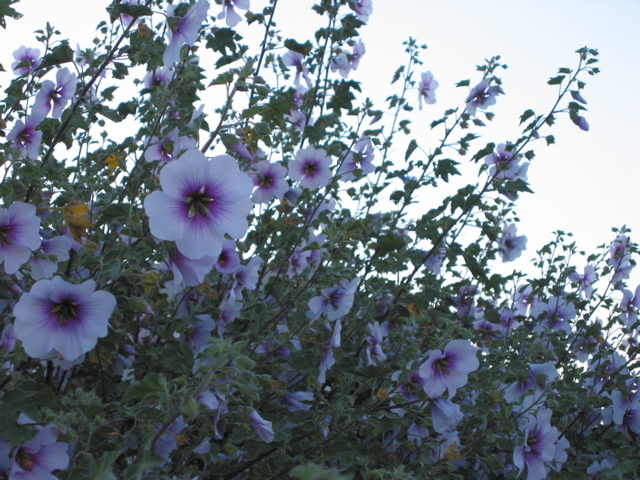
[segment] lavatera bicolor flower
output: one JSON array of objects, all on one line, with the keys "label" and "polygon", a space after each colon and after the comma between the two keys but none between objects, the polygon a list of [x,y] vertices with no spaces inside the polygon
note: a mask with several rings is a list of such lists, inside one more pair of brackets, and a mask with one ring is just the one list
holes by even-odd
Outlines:
[{"label": "lavatera bicolor flower", "polygon": [[144,207],[149,219],[151,233],[160,240],[175,241],[178,249],[185,257],[197,259],[207,256],[217,258],[221,252],[225,233],[236,239],[243,238],[248,228],[247,217],[252,207],[251,195],[253,188],[253,183],[247,174],[240,170],[235,159],[227,155],[220,155],[209,160],[206,156],[197,150],[186,151],[179,159],[165,165],[160,173],[160,182],[162,189],[152,193],[145,198]]}]

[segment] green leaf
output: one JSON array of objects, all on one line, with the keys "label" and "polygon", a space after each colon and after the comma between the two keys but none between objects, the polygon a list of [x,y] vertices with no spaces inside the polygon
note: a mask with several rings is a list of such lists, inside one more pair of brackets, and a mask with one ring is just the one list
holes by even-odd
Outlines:
[{"label": "green leaf", "polygon": [[129,217],[131,205],[127,203],[124,204],[110,204],[104,207],[100,211],[100,215],[98,219],[95,223],[95,227],[98,227],[114,221],[127,219]]},{"label": "green leaf", "polygon": [[415,139],[412,139],[406,151],[405,156],[405,160],[408,160],[411,155],[416,149],[418,146],[418,145]]},{"label": "green leaf", "polygon": [[559,75],[555,77],[552,77],[547,83],[550,85],[556,85],[561,84],[566,77],[566,75]]},{"label": "green leaf", "polygon": [[45,68],[58,65],[69,62],[73,61],[74,53],[69,45],[67,40],[63,40],[60,44],[55,47],[50,53],[44,56],[41,64],[39,68]]},{"label": "green leaf", "polygon": [[113,473],[111,467],[116,460],[122,453],[118,451],[112,451],[106,452],[91,466],[89,477],[89,480],[115,480],[117,477]]},{"label": "green leaf", "polygon": [[142,380],[135,382],[125,394],[123,398],[123,402],[133,399],[148,397],[156,397],[168,394],[168,385],[166,380],[162,374],[158,373],[150,373]]},{"label": "green leaf", "polygon": [[520,124],[524,123],[526,120],[535,115],[535,113],[533,110],[529,109],[528,108],[520,117]]}]

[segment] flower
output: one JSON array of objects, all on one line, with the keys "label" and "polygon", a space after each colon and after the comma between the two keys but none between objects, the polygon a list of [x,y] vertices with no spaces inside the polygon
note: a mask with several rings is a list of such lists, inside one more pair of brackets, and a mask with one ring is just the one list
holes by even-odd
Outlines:
[{"label": "flower", "polygon": [[373,13],[372,0],[355,0],[354,10],[355,10],[357,18],[366,23],[369,19],[369,16]]},{"label": "flower", "polygon": [[314,400],[314,395],[310,392],[299,391],[287,394],[283,397],[283,402],[285,406],[289,412],[302,411],[307,411],[311,409],[311,405],[303,402],[310,402]]},{"label": "flower", "polygon": [[272,426],[272,422],[264,420],[254,409],[249,414],[249,424],[251,428],[254,432],[260,439],[266,443],[271,443],[274,438],[274,432]]},{"label": "flower", "polygon": [[304,57],[302,53],[296,52],[292,50],[288,50],[282,57],[282,63],[286,66],[295,67],[296,71],[296,74],[294,78],[294,85],[299,86],[301,76],[304,80],[307,88],[311,88],[312,82],[309,76],[309,72],[304,63]]},{"label": "flower", "polygon": [[29,74],[39,67],[42,61],[40,57],[40,50],[38,49],[22,46],[12,54],[16,61],[12,63],[11,67],[16,75],[20,76]]},{"label": "flower", "polygon": [[36,96],[35,102],[31,113],[42,118],[47,116],[53,103],[52,117],[59,118],[70,99],[74,96],[76,89],[77,77],[66,67],[57,71],[56,78],[56,85],[50,80],[43,81],[40,90]]},{"label": "flower", "polygon": [[288,170],[278,162],[272,164],[267,160],[262,160],[255,165],[255,173],[250,174],[253,180],[254,186],[257,187],[252,196],[253,203],[269,203],[272,198],[276,198],[282,200],[289,187],[288,183],[285,179]]},{"label": "flower", "polygon": [[[53,277],[57,267],[57,262],[68,260],[69,256],[69,251],[72,247],[72,240],[64,236],[56,236],[50,239],[43,239],[41,247],[42,254],[34,253],[29,260],[32,278],[36,280]],[[51,258],[54,257],[55,261]]]},{"label": "flower", "polygon": [[37,159],[42,139],[42,132],[36,129],[43,119],[43,117],[39,115],[32,115],[27,118],[25,122],[21,120],[17,120],[11,132],[7,135],[7,139],[12,142],[20,149],[22,156],[28,157],[32,159]]},{"label": "flower", "polygon": [[163,56],[163,61],[165,66],[169,67],[179,60],[180,54],[180,50],[183,44],[191,46],[196,42],[201,25],[205,19],[210,5],[207,0],[198,0],[196,4],[191,7],[183,18],[173,16],[176,7],[172,5],[169,6],[166,13],[168,25],[169,41]]},{"label": "flower", "polygon": [[504,92],[500,86],[490,86],[490,79],[485,79],[473,88],[465,101],[467,104],[467,113],[472,116],[475,116],[477,109],[484,110],[496,103],[496,96],[499,94],[503,94]]},{"label": "flower", "polygon": [[27,354],[33,358],[41,358],[54,350],[67,360],[76,359],[95,347],[98,337],[106,337],[109,318],[116,305],[116,299],[112,294],[104,291],[95,291],[96,284],[92,279],[77,285],[68,283],[59,277],[55,277],[51,280],[43,279],[35,283],[30,292],[23,294],[13,309],[13,313],[16,319],[14,326],[16,336],[20,339]]},{"label": "flower", "polygon": [[7,210],[0,208],[0,263],[4,263],[5,272],[9,274],[13,274],[17,272],[21,266],[29,260],[31,252],[39,248],[41,244],[41,238],[39,233],[40,223],[40,219],[36,214],[36,210],[35,206],[19,202],[14,202]]},{"label": "flower", "polygon": [[310,320],[314,321],[324,314],[328,320],[332,321],[342,317],[347,314],[353,305],[355,292],[361,278],[357,277],[348,284],[343,279],[338,286],[322,289],[322,296],[317,296],[311,299],[308,303],[310,311],[306,314]]},{"label": "flower", "polygon": [[174,129],[165,137],[161,139],[157,137],[152,137],[148,140],[146,149],[144,155],[145,161],[150,162],[159,160],[163,162],[169,162],[175,160],[185,151],[197,148],[197,143],[194,138],[187,136],[179,136],[178,130]]},{"label": "flower", "polygon": [[235,12],[234,7],[244,10],[248,10],[250,7],[250,0],[222,0],[223,9],[219,15],[218,14],[218,19],[226,19],[227,26],[234,28],[242,19],[239,14]]},{"label": "flower", "polygon": [[607,262],[614,272],[612,279],[612,283],[617,283],[624,279],[628,279],[633,266],[631,262],[631,250],[632,244],[629,238],[625,235],[619,235],[614,241],[610,250],[610,257]]},{"label": "flower", "polygon": [[67,468],[69,463],[68,447],[68,443],[57,442],[58,434],[58,428],[52,424],[48,424],[42,428],[34,438],[29,441],[22,444],[16,449],[9,475],[9,480],[47,480],[57,478],[50,474],[53,470],[62,470]]},{"label": "flower", "polygon": [[323,186],[327,185],[331,177],[331,173],[330,168],[332,160],[323,149],[315,149],[312,145],[298,151],[294,160],[289,163],[289,175],[294,180],[300,180],[300,185],[304,188],[314,189]]},{"label": "flower", "polygon": [[444,353],[438,350],[432,351],[426,362],[420,366],[419,373],[422,378],[426,380],[424,387],[424,391],[432,398],[438,397],[448,390],[449,398],[453,396],[457,389],[465,385],[468,379],[468,373],[475,371],[479,366],[479,362],[476,356],[477,348],[466,340],[452,340],[446,345]]},{"label": "flower", "polygon": [[576,271],[571,272],[568,277],[570,281],[579,284],[580,291],[580,295],[584,295],[586,298],[590,298],[593,292],[593,288],[592,284],[597,280],[595,269],[593,265],[586,265],[582,276]]},{"label": "flower", "polygon": [[357,176],[353,173],[359,168],[363,176],[373,172],[376,169],[372,162],[373,160],[373,145],[369,137],[365,137],[357,141],[353,147],[348,153],[340,167],[337,173],[341,176],[341,180],[346,181],[355,180]]},{"label": "flower", "polygon": [[422,79],[419,85],[419,109],[422,110],[422,103],[423,99],[426,104],[436,104],[435,91],[440,84],[434,79],[433,74],[429,71],[426,72],[422,73]]},{"label": "flower", "polygon": [[197,259],[206,256],[217,258],[221,252],[225,233],[236,239],[243,237],[248,228],[247,218],[252,206],[250,198],[252,187],[252,182],[248,175],[239,170],[237,162],[229,155],[221,155],[209,160],[198,149],[185,152],[178,160],[166,164],[160,172],[160,183],[163,191],[156,191],[147,196],[144,201],[144,207],[148,216],[151,233],[161,240],[176,241],[178,250],[188,258]]},{"label": "flower", "polygon": [[144,78],[144,85],[146,89],[152,89],[156,87],[164,86],[173,79],[175,72],[172,67],[162,66],[164,67],[157,67],[153,70],[148,72],[147,73]]},{"label": "flower", "polygon": [[528,163],[520,164],[523,157],[515,154],[515,147],[511,144],[500,143],[496,148],[494,152],[484,157],[485,162],[489,167],[489,173],[493,178],[502,179],[514,180],[518,179],[527,180]]},{"label": "flower", "polygon": [[552,411],[543,407],[538,413],[536,418],[530,416],[525,431],[524,444],[514,449],[513,458],[514,463],[521,474],[526,467],[527,471],[527,480],[541,480],[547,477],[548,467],[557,462],[561,463],[566,460],[565,450],[569,445],[565,438],[561,439],[557,428],[551,426],[550,422]]},{"label": "flower", "polygon": [[546,302],[539,302],[531,309],[530,313],[533,318],[537,318],[540,322],[537,328],[544,327],[554,331],[563,330],[568,333],[572,332],[569,321],[574,319],[576,315],[576,309],[573,303],[567,300],[562,296],[553,296]]},{"label": "flower", "polygon": [[500,248],[499,253],[504,263],[505,262],[509,262],[514,260],[520,256],[522,252],[526,247],[527,240],[526,236],[516,236],[517,228],[515,224],[509,224],[504,227],[502,236],[500,240]]}]

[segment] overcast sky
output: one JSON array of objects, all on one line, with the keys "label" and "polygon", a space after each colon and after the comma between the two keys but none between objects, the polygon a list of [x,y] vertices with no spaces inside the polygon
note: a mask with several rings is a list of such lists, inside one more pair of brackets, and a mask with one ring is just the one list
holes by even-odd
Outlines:
[{"label": "overcast sky", "polygon": [[[449,108],[461,105],[467,91],[453,87],[458,80],[481,78],[474,66],[498,53],[509,67],[502,75],[505,93],[493,110],[498,116],[492,126],[480,132],[483,137],[476,144],[478,148],[489,142],[499,143],[519,138],[518,116],[528,108],[544,114],[554,102],[557,88],[546,85],[546,81],[561,67],[575,68],[578,58],[574,51],[585,45],[599,50],[601,74],[586,79],[588,83],[583,95],[589,103],[585,116],[592,128],[588,133],[581,131],[564,117],[553,131],[557,144],[550,147],[536,145],[537,156],[529,169],[529,181],[536,195],[522,195],[516,208],[522,221],[518,232],[529,236],[529,248],[522,257],[530,258],[543,243],[551,239],[551,231],[558,229],[573,232],[578,245],[587,250],[613,239],[610,227],[625,224],[640,232],[640,160],[636,145],[639,128],[640,97],[637,84],[640,77],[640,2],[633,0],[423,0],[373,0],[374,12],[368,25],[361,31],[367,52],[353,78],[363,83],[369,96],[380,103],[389,94],[391,73],[405,61],[402,42],[411,36],[430,47],[421,54],[425,71],[430,69],[440,84],[436,94],[438,103],[428,106],[414,118],[413,135],[426,150],[435,145],[439,137],[426,126]],[[110,2],[103,0],[24,0],[15,7],[26,16],[18,22],[8,19],[8,29],[0,32],[3,49],[0,60],[8,72],[0,74],[0,85],[5,89],[11,75],[11,53],[21,45],[37,47],[32,32],[49,22],[74,44],[89,45],[97,23],[108,18],[104,9]],[[302,42],[311,37],[319,23],[317,15],[305,13],[314,2],[305,0],[279,0],[276,22],[285,37],[292,37]],[[253,10],[261,10],[267,0],[251,0]],[[216,15],[221,7],[212,4],[210,15]],[[244,36],[246,25],[237,28]]]}]

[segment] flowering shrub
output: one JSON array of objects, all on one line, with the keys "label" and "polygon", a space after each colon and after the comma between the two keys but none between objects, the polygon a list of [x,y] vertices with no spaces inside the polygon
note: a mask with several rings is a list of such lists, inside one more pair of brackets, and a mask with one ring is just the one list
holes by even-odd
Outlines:
[{"label": "flowering shrub", "polygon": [[[218,9],[207,1],[113,0],[94,46],[73,49],[51,26],[36,38],[41,45],[16,48],[9,85],[0,101],[3,128],[0,227],[1,308],[0,475],[11,479],[272,478],[325,479],[500,478],[635,478],[639,472],[640,398],[637,378],[639,287],[627,284],[639,250],[626,229],[618,229],[612,243],[587,256],[562,231],[533,258],[533,271],[505,273],[504,265],[530,255],[526,237],[517,233],[516,200],[528,192],[527,171],[535,167],[534,149],[553,142],[554,118],[564,115],[585,131],[585,80],[597,72],[597,50],[580,48],[575,68],[563,68],[547,82],[560,88],[547,113],[523,112],[520,137],[480,143],[479,133],[495,116],[489,109],[505,96],[499,56],[478,67],[474,80],[459,81],[460,103],[440,116],[435,92],[451,88],[422,66],[420,44],[406,41],[407,65],[398,69],[385,106],[366,101],[353,74],[367,51],[358,31],[376,11],[371,0],[323,0],[312,8],[327,24],[304,40],[284,39],[273,30],[280,11],[276,0],[217,0]],[[431,141],[413,137],[408,125],[415,107],[433,113]],[[261,45],[245,45],[236,29],[265,28]],[[11,6],[3,6],[0,15],[20,17]]]}]

